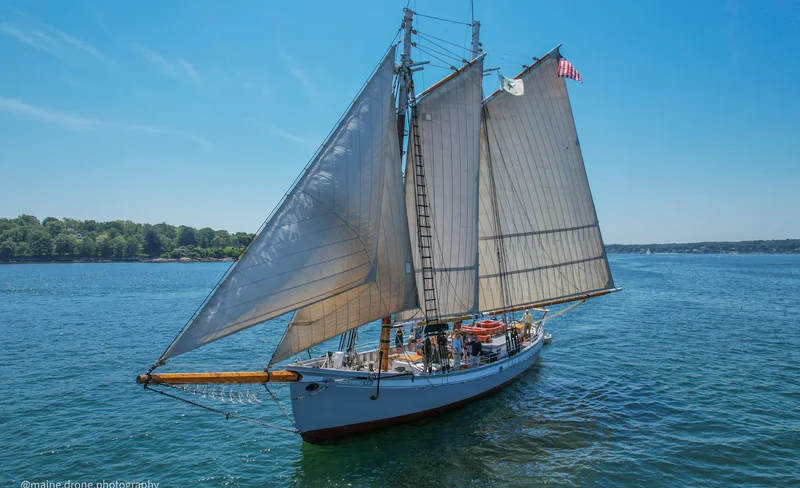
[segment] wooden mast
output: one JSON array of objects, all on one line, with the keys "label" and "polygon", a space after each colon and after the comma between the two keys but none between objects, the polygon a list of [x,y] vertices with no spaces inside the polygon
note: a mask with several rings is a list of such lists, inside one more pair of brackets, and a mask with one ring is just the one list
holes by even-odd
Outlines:
[{"label": "wooden mast", "polygon": [[[398,72],[398,76],[403,79],[399,84],[397,126],[398,137],[401,160],[404,153],[405,131],[405,125],[408,108],[409,85],[413,82],[410,67],[412,63],[411,56],[411,40],[413,15],[413,11],[407,8],[404,11],[403,27],[404,31],[403,42],[403,48],[401,56],[401,66]],[[382,319],[382,323],[380,337],[380,370],[386,372],[388,368],[389,351],[391,339],[391,317],[387,316]]]}]

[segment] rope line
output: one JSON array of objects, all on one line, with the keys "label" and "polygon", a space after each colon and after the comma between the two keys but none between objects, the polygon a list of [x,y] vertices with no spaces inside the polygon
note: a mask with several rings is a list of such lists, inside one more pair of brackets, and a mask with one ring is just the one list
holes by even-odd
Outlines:
[{"label": "rope line", "polygon": [[421,14],[417,12],[414,12],[414,15],[421,17],[429,18],[435,20],[436,20],[458,24],[462,25],[471,26],[471,24],[469,23],[457,21],[452,20],[448,19]]},{"label": "rope line", "polygon": [[235,418],[266,427],[275,429],[296,434],[299,434],[299,430],[279,426],[271,424],[247,417],[242,416],[232,412],[228,412],[184,398],[168,393],[164,391],[151,388],[148,384],[144,384],[144,389],[191,405],[199,407],[206,410],[225,415],[226,419]]},{"label": "rope line", "polygon": [[[416,46],[415,46],[418,50],[439,61],[444,63],[449,64],[449,62],[443,59],[442,59],[437,56],[432,54],[425,49],[418,45]],[[451,65],[449,69],[453,70],[457,70],[456,66]]]},{"label": "rope line", "polygon": [[[451,55],[456,59],[462,62],[468,62],[468,60],[465,60],[464,57],[452,51],[445,47],[440,45],[434,41],[426,38],[426,36],[420,35],[418,32],[417,35],[420,40],[424,40],[429,43],[443,50]],[[434,51],[440,54],[445,55],[445,54],[439,51]],[[429,47],[427,49],[433,49]]]},{"label": "rope line", "polygon": [[430,38],[427,40],[433,39],[437,40],[461,49],[464,49],[473,54],[478,54],[478,52],[464,46],[458,44],[426,33],[421,32],[417,29],[417,36],[425,38]]}]

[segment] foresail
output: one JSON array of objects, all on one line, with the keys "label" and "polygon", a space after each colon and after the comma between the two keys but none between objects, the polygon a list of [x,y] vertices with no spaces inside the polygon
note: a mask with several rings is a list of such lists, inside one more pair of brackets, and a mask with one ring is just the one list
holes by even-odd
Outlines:
[{"label": "foresail", "polygon": [[585,170],[565,81],[557,76],[559,53],[556,49],[520,76],[524,83],[524,94],[519,97],[501,90],[484,105],[484,124],[481,136],[480,228],[479,235],[480,259],[480,308],[483,312],[614,287]]},{"label": "foresail", "polygon": [[195,317],[163,355],[162,359],[172,357],[291,311],[342,293],[375,280],[379,226],[385,182],[387,151],[394,150],[387,142],[395,118],[392,94],[394,52],[392,48],[299,180]]},{"label": "foresail", "polygon": [[[405,182],[407,212],[409,216],[409,230],[415,263],[417,289],[422,309],[425,305],[418,240],[417,213],[417,192],[421,190],[417,185],[414,162],[422,155],[430,219],[435,290],[438,316],[457,315],[477,309],[478,233],[478,192],[483,58],[479,58],[421,98],[415,108],[417,129],[411,124]],[[402,314],[401,319],[425,317],[426,309]]]},{"label": "foresail", "polygon": [[376,280],[335,296],[298,310],[273,356],[271,364],[280,361],[308,348],[364,324],[401,311],[416,308],[418,304],[412,269],[412,259],[402,181],[401,160],[398,148],[396,127],[389,127],[387,158],[378,243]]}]

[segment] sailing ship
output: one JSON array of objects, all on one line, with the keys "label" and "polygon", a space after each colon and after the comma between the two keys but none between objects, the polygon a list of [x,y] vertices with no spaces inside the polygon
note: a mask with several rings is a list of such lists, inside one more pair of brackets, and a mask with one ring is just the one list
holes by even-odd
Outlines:
[{"label": "sailing ship", "polygon": [[[535,363],[546,337],[544,326],[549,306],[572,302],[570,309],[588,299],[615,291],[582,157],[558,46],[532,63],[488,97],[483,97],[484,55],[478,39],[480,24],[473,21],[472,59],[421,93],[415,91],[413,75],[425,65],[411,60],[414,11],[404,9],[400,63],[394,62],[401,43],[392,45],[328,138],[239,258],[150,370],[136,379],[147,388],[177,399],[180,391],[198,391],[198,385],[231,385],[289,383],[294,430],[309,442],[337,438],[445,411],[489,394],[517,378]],[[294,313],[265,371],[156,373],[169,359],[290,312]],[[354,346],[357,329],[381,319],[379,344],[366,349]],[[340,336],[339,351],[305,359],[299,353]],[[390,347],[396,328],[408,330],[417,340]]]}]

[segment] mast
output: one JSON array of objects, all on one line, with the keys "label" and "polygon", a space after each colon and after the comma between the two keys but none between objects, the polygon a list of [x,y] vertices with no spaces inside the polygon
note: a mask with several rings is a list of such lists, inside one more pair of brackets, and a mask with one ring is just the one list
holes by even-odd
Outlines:
[{"label": "mast", "polygon": [[[413,10],[405,8],[402,27],[404,32],[403,39],[403,49],[401,55],[401,65],[398,71],[399,85],[397,127],[398,138],[401,161],[404,152],[405,134],[405,123],[408,106],[409,87],[413,82],[410,66],[412,62],[410,54],[412,45],[411,40],[413,16]],[[388,361],[391,332],[391,317],[387,316],[382,319],[380,338],[380,371],[388,371]]]},{"label": "mast", "polygon": [[403,153],[405,134],[405,124],[408,107],[408,102],[409,86],[412,82],[411,72],[409,68],[411,64],[411,49],[412,45],[411,41],[413,14],[412,10],[405,8],[404,11],[405,14],[402,26],[404,31],[403,42],[403,49],[401,55],[401,66],[398,72],[400,79],[399,85],[397,126],[399,146],[399,150],[402,158]]},{"label": "mast", "polygon": [[473,19],[472,26],[471,59],[473,59],[479,55],[482,51],[481,47],[481,43],[479,42],[480,30],[481,25],[479,21],[474,21]]}]

